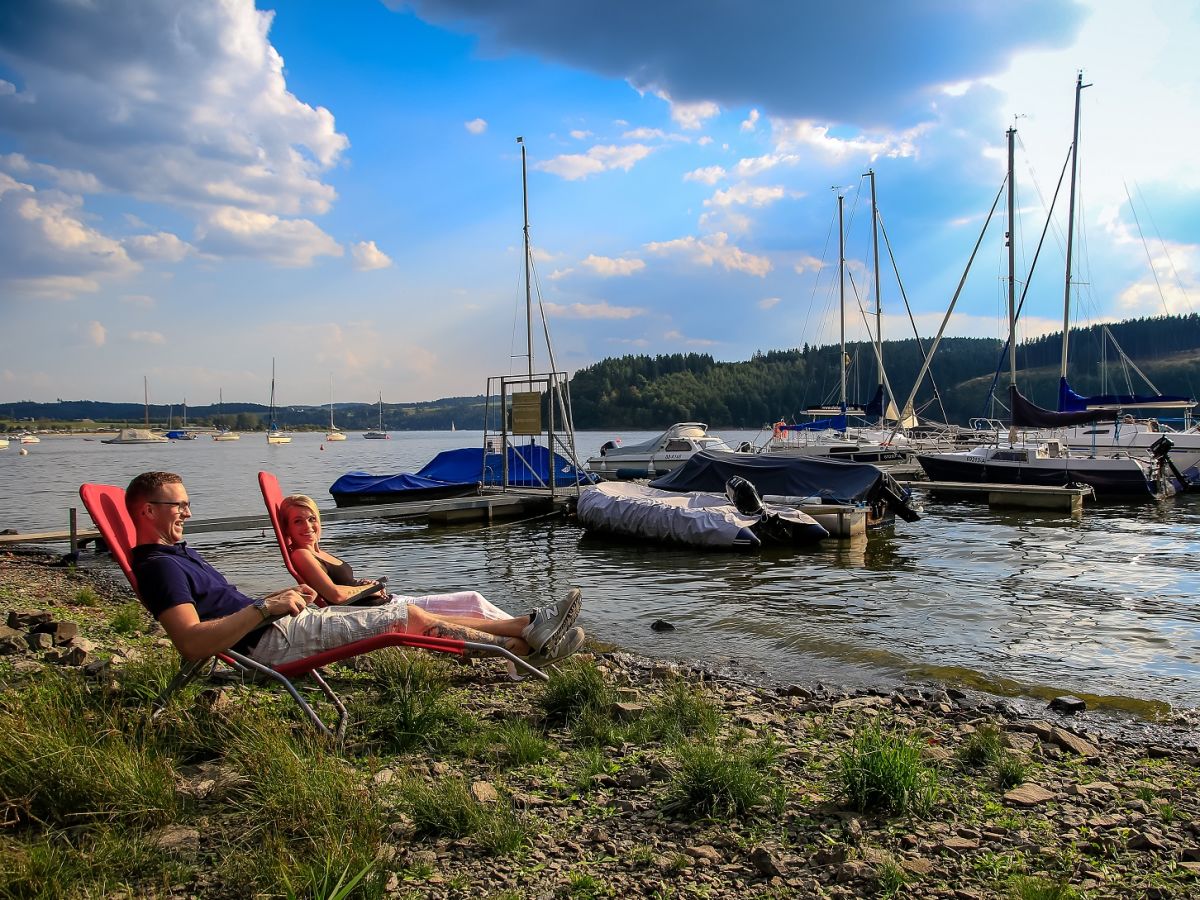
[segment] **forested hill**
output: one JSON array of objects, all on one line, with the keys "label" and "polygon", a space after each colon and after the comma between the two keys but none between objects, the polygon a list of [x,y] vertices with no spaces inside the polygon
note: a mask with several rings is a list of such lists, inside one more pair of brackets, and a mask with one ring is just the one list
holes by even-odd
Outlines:
[{"label": "forested hill", "polygon": [[[630,356],[608,359],[576,372],[570,385],[577,428],[660,428],[677,421],[698,420],[717,427],[756,427],[775,420],[804,421],[806,407],[838,401],[838,346],[806,347],[757,353],[747,362],[716,362],[708,354],[675,354],[664,356]],[[1200,315],[1138,319],[1106,326],[1116,345],[1102,326],[1071,330],[1069,381],[1079,393],[1148,393],[1145,383],[1121,357],[1117,343],[1162,393],[1200,397]],[[1000,339],[956,338],[942,339],[928,376],[917,396],[917,408],[926,416],[961,423],[980,414],[1006,418],[1004,407],[988,403],[989,389],[998,366],[1002,367],[996,395],[1005,400],[1009,366]],[[1023,393],[1047,408],[1055,408],[1062,334],[1053,334],[1018,345],[1018,382]],[[907,396],[923,358],[915,340],[883,342],[885,373],[899,404]],[[851,402],[869,400],[878,382],[873,345],[849,344],[848,394]],[[934,398],[934,383],[941,402]],[[922,341],[927,350],[933,340]]]},{"label": "forested hill", "polygon": [[[706,353],[610,358],[576,372],[570,385],[576,427],[582,429],[661,429],[676,421],[699,420],[718,428],[756,428],[780,418],[804,422],[806,407],[838,401],[838,346],[807,347],[761,352],[744,362],[717,362]],[[1007,357],[1001,360],[1002,342],[993,338],[943,338],[931,367],[940,405],[928,377],[917,395],[917,408],[926,418],[961,423],[981,414],[1006,419],[1006,409],[987,403],[997,366],[1001,367],[996,395],[1006,401]],[[1119,345],[1162,393],[1200,397],[1200,315],[1132,320],[1107,326]],[[1078,393],[1146,393],[1150,390],[1123,359],[1102,325],[1071,331],[1069,380]],[[38,422],[88,421],[141,424],[143,404],[61,400],[56,403],[0,401],[0,431]],[[459,397],[419,403],[383,405],[384,428],[388,430],[482,428],[484,398]],[[1049,409],[1056,405],[1061,336],[1056,333],[1018,346],[1018,380],[1023,394]],[[263,430],[268,411],[263,405],[229,402],[222,406],[192,406],[187,410],[190,424],[229,427],[240,431]],[[898,404],[907,396],[923,359],[916,340],[884,341],[884,366]],[[865,402],[873,395],[877,381],[874,347],[865,343],[849,344],[848,396],[851,402]],[[290,406],[279,409],[279,420],[288,428],[322,429],[328,425],[328,407]],[[346,403],[336,405],[336,424],[351,431],[377,426],[378,405]],[[182,409],[159,404],[150,406],[151,422],[161,426],[172,412],[178,426]]]}]

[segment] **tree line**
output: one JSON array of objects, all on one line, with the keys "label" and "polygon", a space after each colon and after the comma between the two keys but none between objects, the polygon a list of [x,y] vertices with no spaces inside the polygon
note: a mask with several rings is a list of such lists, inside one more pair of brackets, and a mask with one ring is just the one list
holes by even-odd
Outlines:
[{"label": "tree line", "polygon": [[[569,383],[575,424],[578,429],[658,429],[679,421],[700,420],[715,427],[755,428],[782,418],[789,422],[805,421],[808,407],[837,404],[840,393],[839,346],[805,346],[757,352],[746,361],[718,362],[710,354],[629,355],[605,359],[576,372]],[[1069,382],[1081,394],[1151,392],[1117,348],[1133,359],[1161,393],[1196,397],[1200,382],[1200,314],[1139,319],[1071,330]],[[977,416],[1006,419],[1008,364],[1004,341],[988,338],[948,337],[941,341],[927,377],[916,394],[915,408],[924,418],[962,424]],[[37,421],[81,421],[137,425],[143,421],[143,404],[60,400],[56,403],[0,402],[0,419],[7,417],[11,428]],[[388,430],[482,429],[485,397],[477,396],[383,406],[383,426]],[[1056,406],[1062,335],[1057,333],[1022,342],[1017,348],[1018,384],[1023,394],[1048,409]],[[911,339],[883,341],[884,372],[898,405],[907,397],[932,341]],[[189,425],[264,430],[269,409],[261,404],[230,403],[188,408]],[[847,344],[847,398],[850,403],[866,403],[880,382],[874,345],[864,341]],[[345,403],[334,406],[337,425],[346,430],[364,430],[378,426],[379,405]],[[283,427],[320,429],[328,426],[328,406],[289,406],[276,411]],[[152,424],[166,425],[169,407],[160,403],[149,408]],[[175,408],[174,423],[179,426],[181,409]]]}]

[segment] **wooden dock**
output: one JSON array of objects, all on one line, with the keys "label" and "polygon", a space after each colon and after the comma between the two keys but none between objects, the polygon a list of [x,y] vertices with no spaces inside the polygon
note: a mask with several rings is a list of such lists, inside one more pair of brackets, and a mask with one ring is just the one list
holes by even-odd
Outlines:
[{"label": "wooden dock", "polygon": [[[487,492],[479,496],[402,503],[369,505],[321,510],[322,523],[384,519],[426,520],[438,524],[477,520],[489,521],[565,511],[574,501],[574,495],[559,491],[553,498],[547,491],[510,489],[504,492]],[[60,531],[45,531],[0,535],[0,548],[21,544],[67,543],[73,548],[99,537],[97,530],[77,528],[77,510],[71,507],[68,511],[69,527]],[[184,531],[188,534],[266,530],[272,527],[265,511],[256,515],[189,520]]]},{"label": "wooden dock", "polygon": [[1046,509],[1066,512],[1075,516],[1082,515],[1084,497],[1094,497],[1094,491],[1091,486],[1059,487],[1037,485],[904,480],[898,482],[901,486],[934,494],[984,500],[990,507]]}]

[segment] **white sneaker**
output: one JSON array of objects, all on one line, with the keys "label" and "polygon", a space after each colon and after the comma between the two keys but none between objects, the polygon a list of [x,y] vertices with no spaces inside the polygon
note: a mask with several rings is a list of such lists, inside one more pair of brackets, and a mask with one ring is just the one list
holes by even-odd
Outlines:
[{"label": "white sneaker", "polygon": [[574,624],[581,607],[581,591],[577,588],[571,588],[564,600],[560,603],[539,608],[533,612],[530,624],[522,631],[521,636],[531,648],[532,653],[547,656],[555,656],[559,643]]},{"label": "white sneaker", "polygon": [[537,667],[542,668],[566,658],[578,651],[583,645],[585,638],[584,630],[580,627],[576,626],[569,629],[561,639],[555,653],[534,653],[525,658],[528,663]]}]

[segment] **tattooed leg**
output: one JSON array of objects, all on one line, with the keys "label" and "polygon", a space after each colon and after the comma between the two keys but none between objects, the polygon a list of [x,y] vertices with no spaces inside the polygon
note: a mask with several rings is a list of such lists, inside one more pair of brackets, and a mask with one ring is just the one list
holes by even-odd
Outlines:
[{"label": "tattooed leg", "polygon": [[[494,645],[505,649],[519,656],[529,655],[531,649],[527,643],[520,638],[498,635],[490,635],[464,626],[437,620],[433,620],[424,626],[420,633],[426,636],[441,637]],[[465,656],[487,655],[468,649]]]}]

